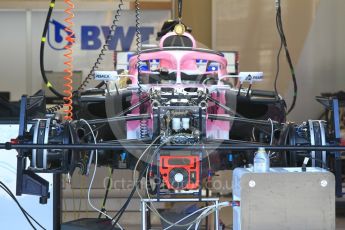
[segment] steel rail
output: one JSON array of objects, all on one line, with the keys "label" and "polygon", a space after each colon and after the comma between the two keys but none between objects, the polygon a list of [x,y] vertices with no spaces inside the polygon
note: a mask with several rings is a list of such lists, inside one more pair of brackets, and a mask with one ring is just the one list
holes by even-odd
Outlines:
[{"label": "steel rail", "polygon": [[[252,150],[256,150],[261,147],[269,151],[317,151],[340,152],[345,152],[345,146],[336,146],[332,145],[326,146],[288,146],[284,145],[274,146],[263,145],[241,144],[227,144],[221,143],[219,144],[209,144],[187,145],[167,145],[160,148],[163,150],[228,150],[237,151]],[[19,150],[40,149],[64,149],[77,150],[75,149],[84,150],[134,150],[141,150],[145,149],[150,145],[146,144],[123,145],[117,144],[104,144],[100,143],[96,144],[12,144],[8,142],[6,143],[0,143],[0,149],[12,150],[13,149]],[[158,147],[158,145],[153,145],[153,147]]]}]

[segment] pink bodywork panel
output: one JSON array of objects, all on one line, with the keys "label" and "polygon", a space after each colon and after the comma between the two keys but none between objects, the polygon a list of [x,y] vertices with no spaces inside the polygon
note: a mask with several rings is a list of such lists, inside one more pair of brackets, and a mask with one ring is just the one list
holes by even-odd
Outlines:
[{"label": "pink bodywork panel", "polygon": [[[215,120],[207,119],[206,123],[206,131],[207,137],[212,138],[212,137],[218,139],[227,139],[230,137],[228,137],[231,126],[230,122],[226,121]],[[222,108],[216,105],[212,102],[209,102],[208,105],[207,114],[217,114],[219,115],[226,114],[226,111]],[[216,92],[215,92],[211,94],[211,97],[216,100],[225,105],[226,104],[225,91],[223,90],[218,93],[218,96]]]}]

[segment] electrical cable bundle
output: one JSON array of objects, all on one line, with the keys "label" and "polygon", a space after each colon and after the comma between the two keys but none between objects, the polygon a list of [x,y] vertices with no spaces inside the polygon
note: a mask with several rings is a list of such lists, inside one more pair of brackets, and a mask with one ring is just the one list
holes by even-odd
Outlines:
[{"label": "electrical cable bundle", "polygon": [[67,8],[64,12],[68,15],[67,16],[64,21],[66,22],[68,26],[66,26],[64,30],[66,31],[67,35],[64,39],[68,42],[66,46],[64,47],[65,51],[64,58],[65,56],[66,60],[63,64],[67,67],[63,71],[67,74],[64,76],[65,84],[64,83],[65,88],[64,92],[66,95],[64,98],[66,110],[64,110],[65,114],[64,119],[70,122],[73,118],[73,99],[72,101],[73,93],[73,85],[72,87],[73,79],[73,51],[72,47],[75,42],[75,34],[72,28],[75,24],[71,21],[75,17],[73,12],[74,6],[72,0],[65,0],[63,1],[67,4]]},{"label": "electrical cable bundle", "polygon": [[274,83],[274,87],[276,95],[278,96],[277,83],[279,75],[280,67],[280,56],[283,46],[285,51],[287,61],[289,66],[292,78],[294,90],[293,97],[293,101],[290,107],[287,112],[288,115],[294,108],[296,103],[297,97],[298,88],[297,83],[295,72],[291,58],[288,48],[287,42],[286,39],[283,28],[282,18],[281,13],[281,0],[276,0],[276,6],[277,10],[276,15],[276,24],[279,35],[281,42],[279,50],[277,57],[277,69]]},{"label": "electrical cable bundle", "polygon": [[36,220],[22,207],[14,195],[11,191],[4,183],[0,181],[0,188],[4,190],[15,202],[20,209],[26,219],[33,229],[37,229],[33,224],[31,221],[32,220],[41,228],[45,230],[47,229],[45,228]]}]

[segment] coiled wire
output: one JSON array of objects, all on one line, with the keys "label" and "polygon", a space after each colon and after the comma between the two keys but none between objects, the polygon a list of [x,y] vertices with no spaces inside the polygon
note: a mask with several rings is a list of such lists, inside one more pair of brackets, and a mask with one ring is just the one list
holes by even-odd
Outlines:
[{"label": "coiled wire", "polygon": [[140,76],[141,72],[141,59],[142,45],[141,38],[140,23],[141,25],[140,18],[140,5],[139,0],[135,0],[135,5],[136,29],[136,45],[137,57],[137,61],[138,77]]},{"label": "coiled wire", "polygon": [[98,69],[100,64],[103,59],[103,57],[108,49],[109,43],[112,38],[113,32],[114,34],[117,27],[118,27],[117,22],[118,22],[121,15],[122,8],[124,4],[123,1],[124,0],[120,0],[120,2],[112,23],[109,33],[106,38],[105,42],[100,52],[96,61],[91,69],[89,73],[77,90],[80,91],[84,90],[87,85],[88,85],[90,81],[93,77],[95,72],[97,68]]},{"label": "coiled wire", "polygon": [[49,113],[54,113],[58,111],[64,107],[64,104],[58,104],[60,105],[56,105],[50,108],[46,109],[46,112]]},{"label": "coiled wire", "polygon": [[73,51],[72,47],[75,42],[75,34],[73,30],[74,23],[72,21],[75,16],[73,12],[74,7],[75,9],[74,3],[70,0],[64,0],[64,1],[67,5],[67,7],[65,11],[64,11],[67,15],[64,21],[67,25],[64,30],[66,31],[67,35],[64,39],[68,42],[66,46],[64,47],[65,51],[64,58],[65,56],[66,60],[63,64],[67,67],[63,71],[67,74],[64,76],[65,84],[64,83],[65,88],[64,92],[66,96],[64,96],[64,102],[65,100],[64,106],[67,108],[64,110],[65,114],[64,119],[70,122],[73,118],[73,84]]}]

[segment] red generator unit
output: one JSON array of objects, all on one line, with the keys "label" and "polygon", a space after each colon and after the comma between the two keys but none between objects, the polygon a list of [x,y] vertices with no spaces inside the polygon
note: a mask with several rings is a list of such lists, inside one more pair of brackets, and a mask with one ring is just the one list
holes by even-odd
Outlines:
[{"label": "red generator unit", "polygon": [[168,190],[196,190],[200,189],[200,156],[160,156],[160,163],[159,170],[162,180]]}]

